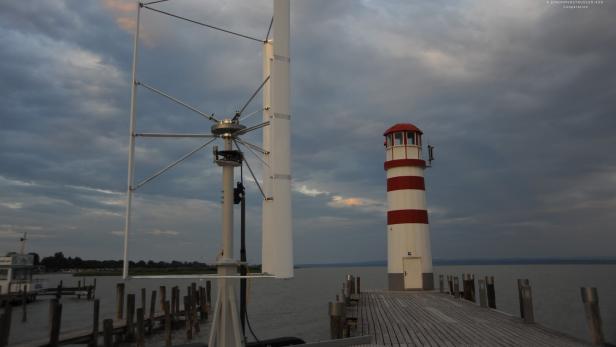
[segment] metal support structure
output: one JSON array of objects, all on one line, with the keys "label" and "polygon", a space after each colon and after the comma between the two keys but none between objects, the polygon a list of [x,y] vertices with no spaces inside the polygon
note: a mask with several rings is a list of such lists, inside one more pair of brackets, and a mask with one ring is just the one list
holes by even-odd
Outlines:
[{"label": "metal support structure", "polygon": [[[222,248],[218,259],[217,268],[217,274],[222,277],[218,281],[218,291],[217,302],[215,303],[214,312],[208,346],[215,347],[219,346],[223,347],[230,346],[243,346],[245,342],[240,331],[240,321],[236,303],[235,284],[234,280],[224,277],[234,274],[237,270],[237,263],[233,258],[233,216],[234,194],[234,167],[241,163],[223,159],[217,161],[218,166],[222,166],[223,172],[222,230],[221,238],[222,242]],[[229,152],[233,150],[233,139],[231,134],[225,134],[223,137],[225,151]]]},{"label": "metal support structure", "polygon": [[128,270],[129,260],[128,256],[129,248],[128,242],[129,238],[129,232],[131,223],[132,197],[133,191],[132,187],[134,178],[134,162],[135,140],[136,116],[136,72],[138,60],[138,49],[140,22],[141,4],[137,1],[137,14],[133,48],[133,58],[131,76],[130,122],[129,129],[130,134],[129,137],[128,174],[126,212],[125,216],[124,235],[123,266],[123,274],[122,276],[125,281],[128,277]]}]

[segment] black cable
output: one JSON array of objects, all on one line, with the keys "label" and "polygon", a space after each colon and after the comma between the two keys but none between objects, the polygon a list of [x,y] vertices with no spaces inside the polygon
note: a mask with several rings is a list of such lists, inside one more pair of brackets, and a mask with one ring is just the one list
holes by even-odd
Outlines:
[{"label": "black cable", "polygon": [[273,23],[274,18],[272,15],[272,18],[270,22],[269,27],[267,32],[266,37],[264,41],[266,43],[268,42],[269,36]]},{"label": "black cable", "polygon": [[246,309],[246,321],[250,332],[254,339],[259,343],[260,343],[260,341],[256,336],[252,328],[248,317],[248,313]]},{"label": "black cable", "polygon": [[263,41],[259,39],[249,36],[245,35],[218,27],[210,25],[200,22],[183,17],[164,11],[160,10],[144,5],[143,7],[156,12],[167,15],[172,17],[190,22],[196,24],[212,29],[221,31],[230,34],[245,38],[256,41],[262,43]]}]

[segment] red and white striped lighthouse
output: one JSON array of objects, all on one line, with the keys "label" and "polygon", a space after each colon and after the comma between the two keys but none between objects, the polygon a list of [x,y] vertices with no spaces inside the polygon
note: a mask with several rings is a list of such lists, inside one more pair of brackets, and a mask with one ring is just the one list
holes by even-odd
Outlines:
[{"label": "red and white striped lighthouse", "polygon": [[388,252],[388,281],[390,290],[400,290],[419,289],[430,290],[434,288],[428,217],[425,194],[424,171],[426,163],[422,158],[422,131],[414,125],[407,123],[401,123],[393,126],[385,131],[386,159],[384,165],[387,175],[387,192],[388,201],[387,224]]}]

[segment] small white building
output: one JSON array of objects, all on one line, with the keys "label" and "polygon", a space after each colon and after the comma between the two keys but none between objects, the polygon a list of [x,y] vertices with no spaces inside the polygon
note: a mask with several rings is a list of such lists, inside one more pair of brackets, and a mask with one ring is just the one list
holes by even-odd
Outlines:
[{"label": "small white building", "polygon": [[0,294],[16,293],[24,290],[24,285],[26,292],[30,292],[34,290],[32,286],[32,274],[34,267],[34,255],[26,254],[8,254],[8,255],[0,258]]},{"label": "small white building", "polygon": [[424,170],[427,164],[422,158],[422,131],[414,125],[407,123],[393,125],[384,134],[385,138],[386,156],[384,167],[387,173],[387,194],[388,200],[387,223],[388,255],[388,284],[389,290],[430,290],[434,288],[428,217],[425,194]]}]

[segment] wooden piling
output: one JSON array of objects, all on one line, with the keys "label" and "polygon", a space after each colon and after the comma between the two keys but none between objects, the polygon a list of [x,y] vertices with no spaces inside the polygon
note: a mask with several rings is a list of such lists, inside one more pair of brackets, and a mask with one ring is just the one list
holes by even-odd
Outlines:
[{"label": "wooden piling", "polygon": [[130,342],[134,341],[135,335],[134,319],[135,311],[135,294],[129,294],[127,295],[126,318],[126,335],[125,339]]},{"label": "wooden piling", "polygon": [[344,329],[345,311],[345,307],[343,302],[329,302],[330,329],[330,335],[331,339],[339,339],[343,338]]},{"label": "wooden piling", "polygon": [[211,308],[211,282],[212,281],[208,280],[206,282],[206,290],[207,302],[210,306]]},{"label": "wooden piling", "polygon": [[520,294],[521,293],[523,312],[523,316],[524,322],[529,323],[534,323],[534,314],[532,298],[532,291],[530,285],[522,285]]},{"label": "wooden piling", "polygon": [[524,306],[523,305],[524,301],[522,295],[522,287],[525,286],[530,286],[529,280],[527,279],[519,279],[517,280],[518,294],[519,302],[520,316],[521,318],[525,318]]},{"label": "wooden piling", "polygon": [[164,309],[164,304],[166,300],[166,286],[161,286],[159,287],[160,299],[160,310],[163,311]]},{"label": "wooden piling", "polygon": [[5,302],[4,307],[4,312],[0,320],[0,347],[4,347],[8,345],[10,334],[11,323],[12,317],[12,306],[9,301]]},{"label": "wooden piling", "polygon": [[491,308],[496,309],[495,292],[494,276],[487,277],[486,275],[485,279],[487,294],[488,303],[488,307]]},{"label": "wooden piling", "polygon": [[459,280],[457,276],[456,275],[453,279],[454,292],[454,296],[457,298],[461,297],[460,296],[459,284]]},{"label": "wooden piling", "polygon": [[470,276],[470,284],[471,296],[471,300],[472,302],[476,302],[476,293],[475,280],[475,276],[476,275],[472,274]]},{"label": "wooden piling", "polygon": [[190,316],[191,316],[190,311],[190,305],[189,301],[190,299],[189,295],[187,295],[183,297],[184,310],[185,320],[186,338],[188,341],[192,340],[192,326]]},{"label": "wooden piling", "polygon": [[156,308],[156,298],[157,294],[156,290],[152,290],[151,296],[150,309],[149,319],[148,326],[148,333],[151,334],[153,327]]},{"label": "wooden piling", "polygon": [[357,276],[356,279],[356,288],[357,294],[361,294],[361,281],[359,276]]},{"label": "wooden piling", "polygon": [[439,276],[439,291],[440,293],[444,293],[444,277],[441,273]]},{"label": "wooden piling", "polygon": [[28,302],[27,286],[25,285],[23,286],[22,301],[22,322],[27,322],[27,300]]},{"label": "wooden piling", "polygon": [[116,286],[116,319],[123,319],[124,315],[123,313],[124,309],[124,296],[125,284],[123,283],[118,283]]},{"label": "wooden piling", "polygon": [[447,276],[448,283],[449,289],[449,291],[450,295],[454,295],[453,285],[453,281],[452,276]]},{"label": "wooden piling", "polygon": [[147,295],[146,290],[145,288],[141,288],[141,296],[140,294],[141,302],[141,306],[140,306],[144,311],[145,313],[146,307]]},{"label": "wooden piling", "polygon": [[113,320],[111,319],[104,319],[103,322],[103,339],[104,347],[113,347]]},{"label": "wooden piling", "polygon": [[96,276],[93,280],[92,291],[91,295],[91,299],[94,299],[96,296],[97,280]]},{"label": "wooden piling", "polygon": [[145,309],[143,308],[138,308],[136,312],[137,318],[137,334],[136,343],[137,347],[145,347],[145,330],[144,323]]},{"label": "wooden piling", "polygon": [[60,332],[61,326],[62,304],[57,301],[52,300],[52,304],[50,306],[51,311],[50,316],[52,317],[51,322],[48,346],[54,347],[58,346]]},{"label": "wooden piling", "polygon": [[597,289],[594,287],[581,287],[581,293],[582,301],[585,308],[586,318],[591,338],[591,341],[594,346],[603,346],[605,343],[602,327],[602,321],[599,309],[599,301]]},{"label": "wooden piling", "polygon": [[488,306],[487,301],[487,296],[486,285],[485,280],[481,279],[478,280],[479,291],[479,295],[480,307],[485,308],[489,307]]},{"label": "wooden piling", "polygon": [[168,347],[172,345],[171,332],[171,322],[170,305],[169,301],[165,301],[163,304],[163,310],[165,317],[164,324],[165,346]]},{"label": "wooden piling", "polygon": [[92,335],[90,345],[92,347],[98,347],[99,323],[99,322],[100,300],[96,299],[93,304],[93,316]]},{"label": "wooden piling", "polygon": [[62,287],[63,283],[61,280],[57,287],[56,294],[56,299],[59,300],[61,299],[62,291]]}]

